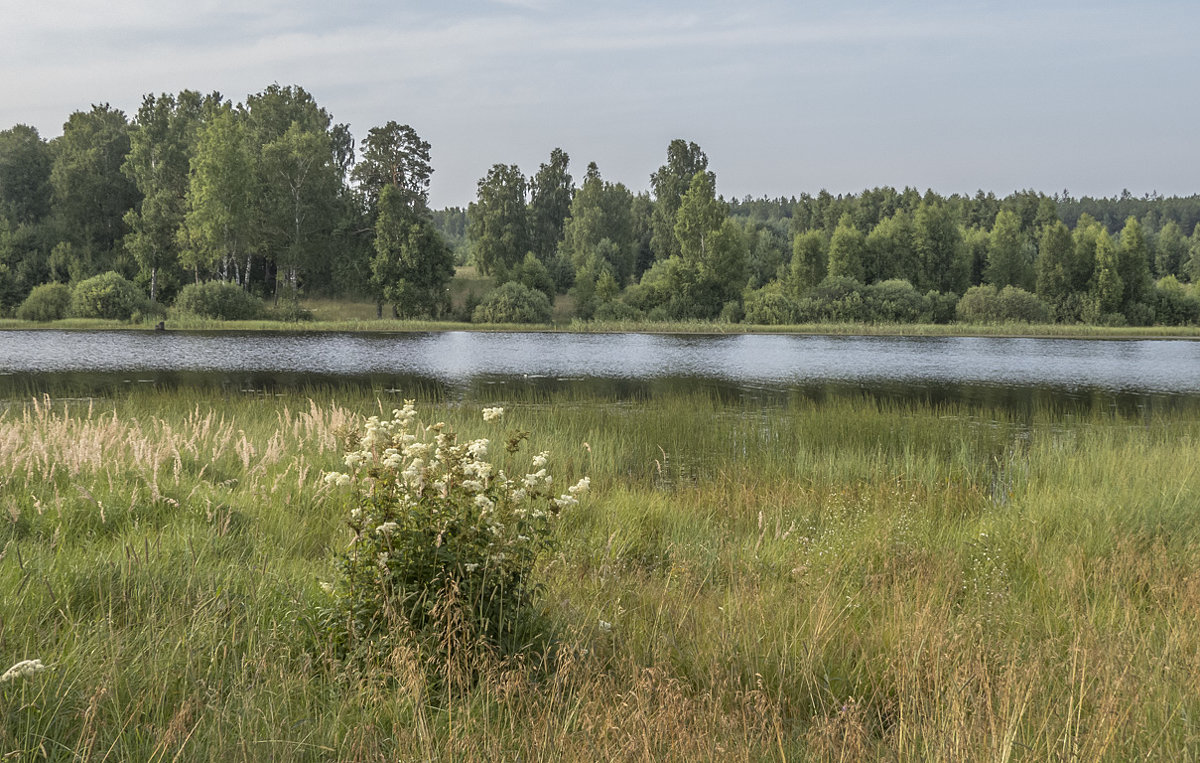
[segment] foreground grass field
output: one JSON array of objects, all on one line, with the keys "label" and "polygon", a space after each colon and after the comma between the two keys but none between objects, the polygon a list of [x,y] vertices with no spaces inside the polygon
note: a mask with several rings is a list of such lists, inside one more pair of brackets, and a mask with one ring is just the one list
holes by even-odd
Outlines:
[{"label": "foreground grass field", "polygon": [[[345,391],[258,397],[143,391],[109,400],[13,402],[0,418],[0,671],[23,659],[42,659],[44,672],[0,684],[0,760],[137,760],[1195,760],[1200,758],[1200,546],[1200,411],[1185,408],[1166,416],[1036,412],[1015,417],[983,408],[907,406],[854,398],[759,405],[688,395],[645,400],[604,400],[564,394],[503,400],[506,428],[530,430],[532,450],[550,449],[555,474],[567,482],[590,474],[594,492],[563,520],[560,551],[543,563],[544,605],[555,630],[554,660],[537,654],[487,665],[478,681],[451,696],[431,689],[399,650],[387,677],[347,671],[311,647],[311,614],[330,571],[330,554],[345,545],[347,496],[321,483],[321,471],[339,468],[339,438],[366,415],[390,411],[402,398]],[[466,434],[483,433],[476,402],[424,401],[418,408]]]}]

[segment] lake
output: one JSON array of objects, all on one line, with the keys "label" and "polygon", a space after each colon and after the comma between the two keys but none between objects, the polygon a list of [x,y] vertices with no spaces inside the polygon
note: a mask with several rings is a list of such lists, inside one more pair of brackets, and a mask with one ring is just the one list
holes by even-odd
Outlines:
[{"label": "lake", "polygon": [[650,395],[667,387],[693,386],[741,396],[816,395],[850,393],[1009,405],[1039,401],[1053,404],[1137,406],[1200,401],[1200,342],[1183,340],[1086,340],[1049,338],[895,337],[437,332],[386,333],[61,331],[0,331],[0,390],[7,398],[46,391],[92,394],[132,385],[217,386],[231,390],[264,391],[330,383],[365,385],[387,390],[434,389],[449,394],[503,396],[503,389],[517,386],[552,389],[575,386],[620,396]]}]

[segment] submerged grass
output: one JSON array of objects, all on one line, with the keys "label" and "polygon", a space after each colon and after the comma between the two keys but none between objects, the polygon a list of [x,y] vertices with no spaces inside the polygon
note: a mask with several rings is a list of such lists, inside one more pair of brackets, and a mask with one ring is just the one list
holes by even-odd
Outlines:
[{"label": "submerged grass", "polygon": [[[794,399],[765,407],[699,394],[632,401],[540,392],[505,400],[507,427],[531,431],[565,481],[591,475],[594,496],[564,519],[561,552],[544,564],[544,604],[558,628],[554,654],[493,663],[471,688],[449,698],[428,690],[415,656],[397,650],[387,677],[349,673],[307,646],[311,612],[332,551],[345,543],[345,496],[322,486],[319,473],[339,465],[339,437],[363,416],[390,410],[399,400],[343,390],[266,398],[140,390],[108,400],[14,402],[0,418],[0,667],[39,657],[49,668],[31,679],[0,683],[0,751],[16,760],[331,760],[460,759],[847,760],[1196,760],[1200,746],[1200,526],[1193,520],[1200,501],[1200,413],[1186,410],[1128,418],[1109,412],[1067,415],[1046,409],[1018,417],[980,407],[891,403],[868,398]],[[427,400],[425,410],[466,433],[479,430],[476,404]]]}]

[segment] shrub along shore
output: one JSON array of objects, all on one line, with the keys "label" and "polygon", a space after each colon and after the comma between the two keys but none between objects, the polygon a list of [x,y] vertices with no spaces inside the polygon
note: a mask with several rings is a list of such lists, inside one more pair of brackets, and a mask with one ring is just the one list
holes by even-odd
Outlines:
[{"label": "shrub along shore", "polygon": [[[316,621],[337,552],[347,549],[351,495],[321,477],[344,469],[346,439],[370,415],[386,416],[405,395],[313,389],[274,396],[140,390],[85,401],[10,401],[0,416],[0,670],[23,665],[0,680],[0,749],[21,759],[238,760],[524,759],[786,760],[1191,759],[1200,745],[1200,528],[1199,409],[1186,406],[1128,417],[1112,410],[1010,413],[980,406],[907,404],[852,397],[761,405],[697,394],[634,400],[504,389],[502,400],[417,400],[417,416],[469,437],[490,437],[498,452],[508,432],[530,432],[528,447],[511,457],[515,474],[542,449],[563,488],[588,475],[591,492],[561,516],[555,549],[535,565],[548,645],[476,662],[465,680],[439,680],[400,633],[389,652],[366,669],[323,648]],[[503,421],[483,424],[482,405],[503,405]]]}]

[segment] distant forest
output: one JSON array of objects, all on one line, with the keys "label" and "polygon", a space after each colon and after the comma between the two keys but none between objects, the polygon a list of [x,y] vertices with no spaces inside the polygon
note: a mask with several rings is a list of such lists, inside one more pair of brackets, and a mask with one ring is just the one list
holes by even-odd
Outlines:
[{"label": "distant forest", "polygon": [[[48,141],[24,124],[0,132],[0,314],[37,319],[160,313],[171,304],[221,315],[220,300],[184,296],[205,288],[286,304],[302,295],[367,298],[401,317],[502,321],[547,321],[556,298],[579,320],[714,320],[746,323],[1020,321],[1132,325],[1200,323],[1200,196],[1083,198],[1025,190],[1008,194],[949,195],[886,187],[851,194],[724,200],[704,152],[696,143],[674,139],[643,194],[605,178],[589,163],[576,183],[567,153],[555,148],[531,176],[515,165],[495,164],[478,182],[476,200],[466,208],[430,209],[431,146],[407,125],[394,122],[370,129],[359,142],[301,87],[273,85],[237,104],[217,93],[147,94],[133,119],[106,104],[69,115],[61,136]],[[447,286],[458,265],[472,265],[497,286],[466,306],[451,306]],[[104,304],[123,288],[119,307]]]}]

